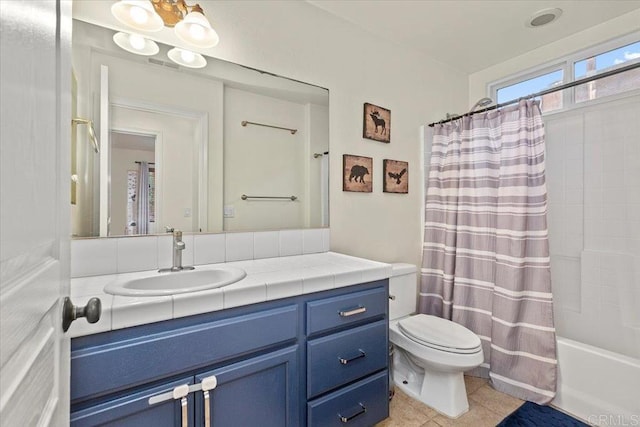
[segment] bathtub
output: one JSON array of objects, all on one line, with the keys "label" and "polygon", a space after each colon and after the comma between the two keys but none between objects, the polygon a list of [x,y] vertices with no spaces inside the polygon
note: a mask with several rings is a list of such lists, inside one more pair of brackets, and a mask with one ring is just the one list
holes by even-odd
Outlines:
[{"label": "bathtub", "polygon": [[640,360],[615,353],[565,338],[557,337],[559,367],[557,395],[550,404],[593,425],[602,426],[640,426]]}]

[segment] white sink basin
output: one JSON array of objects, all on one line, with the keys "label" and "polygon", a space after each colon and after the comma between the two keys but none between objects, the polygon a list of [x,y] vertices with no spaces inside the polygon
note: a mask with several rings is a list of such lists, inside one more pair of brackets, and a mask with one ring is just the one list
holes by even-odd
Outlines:
[{"label": "white sink basin", "polygon": [[246,275],[245,271],[239,268],[222,266],[210,268],[168,273],[156,273],[151,276],[116,281],[105,286],[104,291],[109,294],[125,296],[161,296],[207,290],[221,287],[232,284],[243,279]]}]

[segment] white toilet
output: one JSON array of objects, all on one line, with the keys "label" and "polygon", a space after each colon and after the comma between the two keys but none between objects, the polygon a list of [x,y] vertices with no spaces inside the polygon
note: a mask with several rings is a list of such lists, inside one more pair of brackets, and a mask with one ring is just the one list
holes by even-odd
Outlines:
[{"label": "white toilet", "polygon": [[464,383],[463,372],[477,367],[484,361],[480,338],[462,325],[435,316],[416,314],[417,292],[416,266],[409,264],[394,264],[389,289],[389,313],[390,325],[389,338],[394,347],[393,354],[392,375],[394,384],[410,396],[424,403],[448,417],[455,418],[467,412],[469,407]]}]

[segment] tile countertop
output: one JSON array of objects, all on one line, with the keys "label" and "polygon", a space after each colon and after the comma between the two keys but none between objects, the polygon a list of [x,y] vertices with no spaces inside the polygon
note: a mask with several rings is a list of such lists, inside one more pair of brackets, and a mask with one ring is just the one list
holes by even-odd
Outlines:
[{"label": "tile countertop", "polygon": [[73,322],[69,330],[70,338],[82,336],[149,323],[289,297],[389,278],[392,271],[392,265],[331,252],[313,254],[213,264],[207,266],[222,265],[237,267],[244,269],[248,275],[242,280],[224,287],[204,291],[156,297],[134,297],[116,296],[104,293],[103,289],[109,283],[115,280],[149,276],[154,271],[85,277],[71,279],[71,299],[75,305],[83,306],[91,297],[100,297],[102,304],[102,317],[96,324],[88,324],[85,319],[79,319]]}]

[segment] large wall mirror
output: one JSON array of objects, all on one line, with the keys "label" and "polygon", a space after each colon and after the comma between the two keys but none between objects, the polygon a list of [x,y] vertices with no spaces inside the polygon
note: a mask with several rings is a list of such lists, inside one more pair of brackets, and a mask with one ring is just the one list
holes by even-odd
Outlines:
[{"label": "large wall mirror", "polygon": [[74,78],[72,96],[74,122],[72,130],[72,232],[74,237],[116,236],[163,233],[172,228],[188,232],[214,232],[319,227],[328,226],[328,169],[329,129],[328,90],[206,56],[207,66],[197,69],[177,65],[169,60],[167,52],[174,47],[160,42],[158,54],[143,56],[127,52],[113,42],[117,31],[110,23],[110,1],[73,2],[74,11],[72,53]]}]

